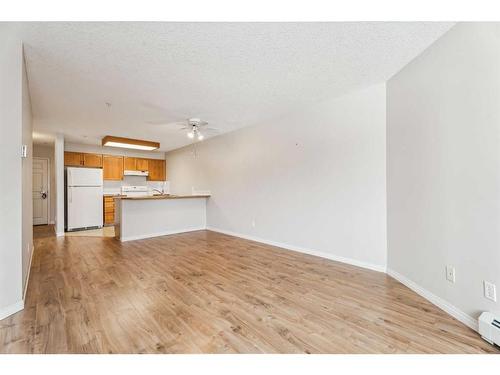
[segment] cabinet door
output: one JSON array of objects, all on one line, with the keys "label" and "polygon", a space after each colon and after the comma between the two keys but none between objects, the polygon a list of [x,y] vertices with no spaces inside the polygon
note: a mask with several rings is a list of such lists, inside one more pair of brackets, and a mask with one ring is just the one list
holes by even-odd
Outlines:
[{"label": "cabinet door", "polygon": [[64,165],[67,166],[83,166],[83,157],[82,153],[76,152],[64,152]]},{"label": "cabinet door", "polygon": [[149,170],[148,167],[149,162],[148,159],[136,158],[136,170],[141,171],[147,171]]},{"label": "cabinet door", "polygon": [[149,173],[148,180],[151,181],[165,181],[166,179],[166,173],[165,160],[151,159],[149,159],[148,162]]},{"label": "cabinet door", "polygon": [[83,165],[86,167],[98,168],[102,168],[102,156],[103,155],[99,154],[83,153]]},{"label": "cabinet door", "polygon": [[104,197],[104,208],[103,206],[104,213],[103,218],[104,216],[104,225],[107,225],[114,224],[115,208],[114,200],[113,197]]},{"label": "cabinet door", "polygon": [[124,170],[136,170],[136,158],[132,157],[124,157]]},{"label": "cabinet door", "polygon": [[124,160],[123,156],[103,155],[103,180],[123,180]]}]

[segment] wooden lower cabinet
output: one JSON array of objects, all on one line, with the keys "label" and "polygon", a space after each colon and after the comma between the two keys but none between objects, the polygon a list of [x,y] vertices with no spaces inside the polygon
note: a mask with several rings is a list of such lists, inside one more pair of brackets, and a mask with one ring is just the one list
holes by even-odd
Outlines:
[{"label": "wooden lower cabinet", "polygon": [[115,202],[113,197],[111,196],[104,196],[103,199],[103,209],[104,225],[113,225],[115,221]]}]

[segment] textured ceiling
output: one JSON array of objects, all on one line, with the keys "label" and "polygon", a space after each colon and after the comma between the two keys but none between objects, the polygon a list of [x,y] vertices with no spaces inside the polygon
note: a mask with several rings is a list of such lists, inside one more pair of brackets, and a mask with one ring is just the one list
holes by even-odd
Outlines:
[{"label": "textured ceiling", "polygon": [[41,134],[62,132],[69,141],[98,144],[106,134],[159,141],[164,151],[188,144],[186,136],[174,127],[155,125],[148,122],[171,122],[197,116],[224,132],[274,119],[293,108],[387,80],[450,28],[452,23],[151,23],[124,22],[120,23],[28,23],[22,25],[22,29],[36,132]]}]

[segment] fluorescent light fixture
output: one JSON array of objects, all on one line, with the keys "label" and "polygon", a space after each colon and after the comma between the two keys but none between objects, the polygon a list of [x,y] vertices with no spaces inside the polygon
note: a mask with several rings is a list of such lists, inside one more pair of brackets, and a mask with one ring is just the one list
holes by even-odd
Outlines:
[{"label": "fluorescent light fixture", "polygon": [[154,142],[127,138],[110,136],[107,136],[102,139],[102,145],[104,146],[124,148],[140,150],[147,150],[149,151],[157,149],[161,146],[158,142]]},{"label": "fluorescent light fixture", "polygon": [[157,149],[157,147],[149,146],[137,145],[125,143],[115,142],[105,142],[107,143],[103,146],[116,147],[125,148],[141,150],[153,150]]}]

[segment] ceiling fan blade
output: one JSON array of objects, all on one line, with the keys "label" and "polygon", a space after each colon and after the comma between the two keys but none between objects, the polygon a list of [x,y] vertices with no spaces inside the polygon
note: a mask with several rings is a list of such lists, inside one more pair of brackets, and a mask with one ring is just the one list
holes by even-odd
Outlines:
[{"label": "ceiling fan blade", "polygon": [[220,129],[218,129],[210,127],[207,127],[199,129],[201,132],[206,133],[219,133],[220,131]]}]

